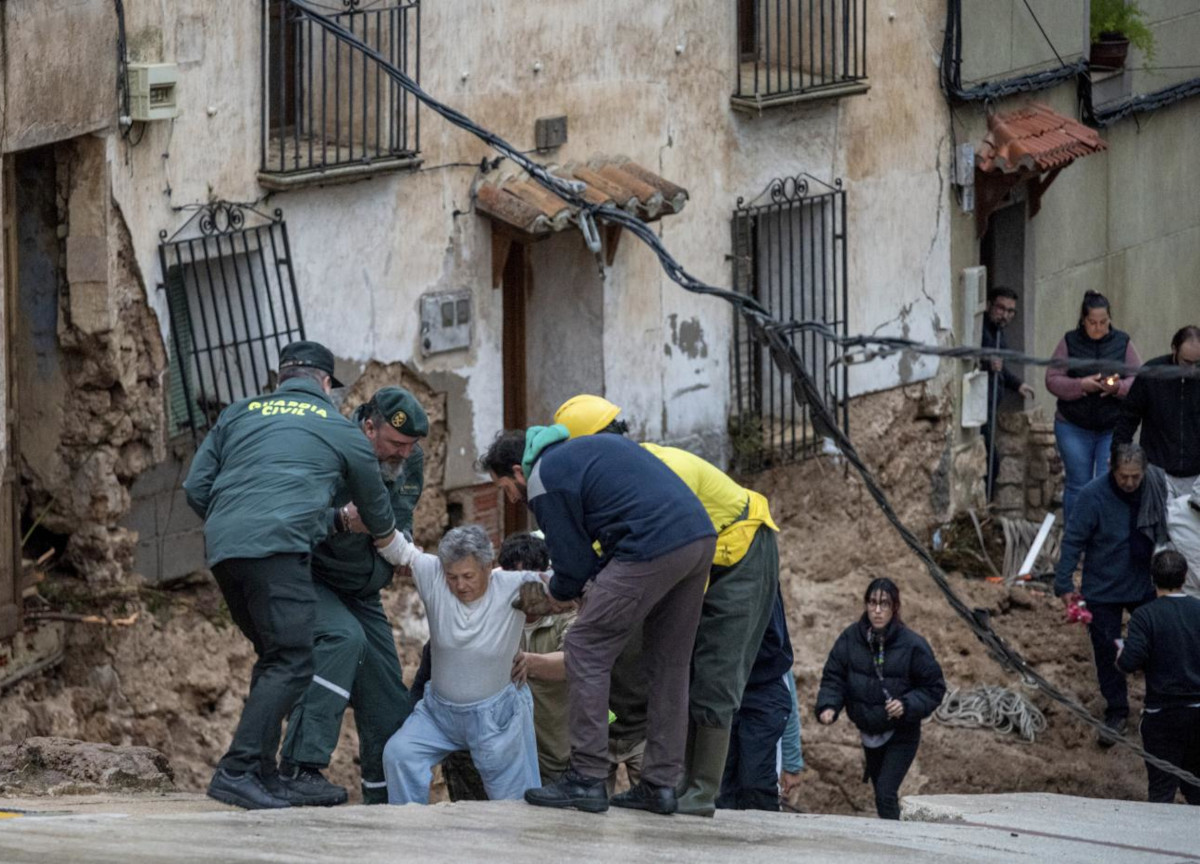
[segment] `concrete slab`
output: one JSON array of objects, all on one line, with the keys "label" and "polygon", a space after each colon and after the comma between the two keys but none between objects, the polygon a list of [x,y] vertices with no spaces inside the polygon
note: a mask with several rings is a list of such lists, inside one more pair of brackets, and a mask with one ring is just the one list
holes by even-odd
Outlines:
[{"label": "concrete slab", "polygon": [[[397,856],[430,862],[519,861],[525,864],[562,861],[727,862],[774,864],[801,854],[808,864],[843,864],[847,861],[946,862],[1123,862],[1200,861],[1194,850],[1194,814],[1188,808],[1042,796],[982,796],[975,799],[919,798],[908,809],[938,821],[886,822],[855,817],[722,812],[714,819],[664,817],[614,810],[602,815],[540,810],[516,801],[427,806],[313,808],[249,813],[221,807],[198,796],[163,796],[143,799],[97,801],[0,799],[0,806],[33,812],[0,822],[0,861],[18,864],[58,861],[121,862],[296,862],[352,860],[359,864],[397,861]],[[1116,812],[1122,821],[1102,836],[1120,836],[1120,843],[1092,840]],[[1193,842],[1181,843],[1181,824],[1191,816]],[[1047,826],[1051,831],[1027,831],[1025,824]]]},{"label": "concrete slab", "polygon": [[902,819],[1013,832],[1048,839],[1069,839],[1094,846],[1097,861],[1108,855],[1115,856],[1153,854],[1160,860],[1200,860],[1200,844],[1197,833],[1200,828],[1200,811],[1186,806],[1103,799],[1091,799],[1045,793],[972,796],[968,795],[911,796],[902,800]]}]

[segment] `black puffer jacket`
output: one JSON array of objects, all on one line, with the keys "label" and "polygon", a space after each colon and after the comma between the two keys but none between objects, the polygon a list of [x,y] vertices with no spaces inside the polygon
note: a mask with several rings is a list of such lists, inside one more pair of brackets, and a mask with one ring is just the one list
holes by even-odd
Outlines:
[{"label": "black puffer jacket", "polygon": [[[894,619],[885,630],[882,681],[875,671],[875,653],[869,642],[871,627],[865,616],[844,630],[833,647],[825,664],[816,705],[818,715],[828,708],[838,713],[844,708],[849,718],[863,733],[874,734],[918,724],[938,708],[946,691],[943,674],[927,641]],[[887,718],[885,688],[892,698],[899,698],[905,706],[904,714],[897,720]]]}]

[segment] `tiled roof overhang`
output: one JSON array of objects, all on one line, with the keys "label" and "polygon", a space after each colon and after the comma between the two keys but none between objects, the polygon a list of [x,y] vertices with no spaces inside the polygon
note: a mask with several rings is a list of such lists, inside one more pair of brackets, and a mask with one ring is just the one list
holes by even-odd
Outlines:
[{"label": "tiled roof overhang", "polygon": [[991,214],[1007,200],[1010,192],[1021,183],[1028,183],[1029,217],[1035,216],[1040,208],[1041,197],[1063,169],[1078,159],[1107,149],[1107,144],[1096,131],[1043,105],[1036,103],[1013,112],[988,116],[989,130],[976,155],[976,224],[978,236],[985,234]]}]

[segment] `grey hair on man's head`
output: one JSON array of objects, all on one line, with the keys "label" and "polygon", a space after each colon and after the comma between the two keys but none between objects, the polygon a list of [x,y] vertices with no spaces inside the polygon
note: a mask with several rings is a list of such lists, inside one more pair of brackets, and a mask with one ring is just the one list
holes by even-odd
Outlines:
[{"label": "grey hair on man's head", "polygon": [[494,547],[485,529],[478,525],[465,525],[454,528],[447,532],[439,543],[438,556],[443,566],[451,565],[468,557],[474,557],[484,568],[491,568],[494,560]]},{"label": "grey hair on man's head", "polygon": [[1127,442],[1114,445],[1112,449],[1111,460],[1113,466],[1135,464],[1144,469],[1148,462],[1146,454],[1140,444],[1133,442]]}]

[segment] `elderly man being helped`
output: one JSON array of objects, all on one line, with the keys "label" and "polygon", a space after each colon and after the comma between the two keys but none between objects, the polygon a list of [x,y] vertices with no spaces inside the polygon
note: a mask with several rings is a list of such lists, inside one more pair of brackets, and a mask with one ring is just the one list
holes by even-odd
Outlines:
[{"label": "elderly man being helped", "polygon": [[421,553],[410,543],[402,553],[426,609],[432,653],[432,677],[423,697],[403,726],[388,740],[383,757],[389,804],[427,803],[433,766],[454,751],[469,750],[490,800],[519,799],[526,789],[540,787],[532,698],[528,686],[512,684],[510,675],[525,621],[524,614],[512,607],[523,583],[542,579],[537,573],[492,570],[494,551],[486,532],[477,525],[454,528],[443,537],[436,555]]}]

